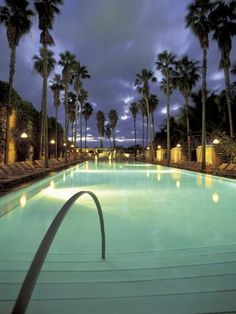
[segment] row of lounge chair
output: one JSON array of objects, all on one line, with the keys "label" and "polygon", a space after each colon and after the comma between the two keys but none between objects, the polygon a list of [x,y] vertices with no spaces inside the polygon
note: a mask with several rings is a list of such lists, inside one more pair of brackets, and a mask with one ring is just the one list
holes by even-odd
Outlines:
[{"label": "row of lounge chair", "polygon": [[49,168],[45,168],[44,163],[42,160],[36,160],[33,162],[25,161],[17,162],[9,164],[1,163],[0,166],[0,179],[1,183],[22,179],[29,177],[36,177],[44,173],[46,173],[54,169],[59,169],[69,165],[72,165],[79,162],[84,161],[81,159],[75,159],[71,157],[68,157],[68,159],[67,164],[65,158],[62,158],[62,157],[57,159],[53,158],[48,160],[49,166]]},{"label": "row of lounge chair", "polygon": [[[236,164],[232,163],[223,163],[216,167],[210,164],[206,164],[206,173],[223,176],[229,177],[236,178]],[[180,161],[182,162],[174,163],[172,161],[171,166],[174,167],[192,171],[201,171],[201,162],[191,161]],[[167,160],[163,160],[162,162],[158,162],[158,164],[165,165],[167,165]]]}]

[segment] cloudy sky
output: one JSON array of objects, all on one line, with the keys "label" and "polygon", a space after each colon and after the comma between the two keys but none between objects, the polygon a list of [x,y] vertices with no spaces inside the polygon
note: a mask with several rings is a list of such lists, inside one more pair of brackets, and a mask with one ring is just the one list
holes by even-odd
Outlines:
[{"label": "cloudy sky", "polygon": [[[186,54],[195,59],[201,60],[201,52],[198,41],[189,30],[185,28],[185,22],[186,8],[191,1],[187,0],[88,0],[64,0],[64,4],[61,8],[61,15],[57,17],[55,21],[53,35],[56,45],[53,49],[56,59],[59,60],[59,53],[68,50],[74,53],[83,65],[86,65],[92,77],[83,84],[89,93],[89,100],[94,106],[95,113],[89,121],[89,128],[88,133],[91,139],[97,139],[96,112],[101,109],[107,115],[110,109],[116,109],[120,115],[117,127],[117,138],[121,145],[133,145],[133,121],[129,112],[129,105],[131,101],[138,99],[138,95],[133,85],[135,75],[145,68],[155,71],[158,82],[152,85],[152,92],[158,95],[160,103],[155,115],[155,121],[156,129],[159,129],[165,118],[165,97],[159,89],[159,83],[161,79],[160,73],[155,70],[156,55],[166,49],[180,57]],[[32,30],[21,42],[17,49],[17,56],[15,82],[15,88],[22,98],[31,101],[39,110],[42,85],[42,81],[38,74],[33,70],[32,56],[38,53],[39,47],[39,32],[37,28],[37,18],[34,17]],[[216,44],[211,42],[209,50],[208,77],[208,90],[217,91],[223,87],[223,73],[218,71],[219,54]],[[9,51],[6,38],[5,29],[0,27],[0,80],[8,80]],[[171,101],[171,114],[176,115],[183,102],[179,92],[174,92]],[[50,115],[54,115],[51,92],[48,94],[48,110]],[[138,135],[141,144],[141,117],[139,117],[137,126],[139,130]],[[236,56],[236,40],[234,39],[231,56]],[[63,107],[60,106],[60,121],[64,126],[63,115]],[[61,69],[58,65],[55,72],[60,73]],[[96,146],[97,142],[91,142],[91,146]],[[5,2],[0,0],[0,6]]]}]

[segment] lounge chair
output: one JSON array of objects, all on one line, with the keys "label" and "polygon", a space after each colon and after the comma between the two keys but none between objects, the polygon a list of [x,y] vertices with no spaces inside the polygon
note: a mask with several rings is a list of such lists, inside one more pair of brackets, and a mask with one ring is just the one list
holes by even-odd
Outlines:
[{"label": "lounge chair", "polygon": [[8,177],[8,176],[1,168],[0,170],[0,179],[7,179]]},{"label": "lounge chair", "polygon": [[16,162],[15,165],[24,172],[31,172],[34,170],[31,168],[27,168],[22,165],[21,162]]},{"label": "lounge chair", "polygon": [[33,166],[34,165],[29,162],[23,161],[22,162],[18,162],[27,170],[33,170],[31,171],[35,170],[35,167]]}]

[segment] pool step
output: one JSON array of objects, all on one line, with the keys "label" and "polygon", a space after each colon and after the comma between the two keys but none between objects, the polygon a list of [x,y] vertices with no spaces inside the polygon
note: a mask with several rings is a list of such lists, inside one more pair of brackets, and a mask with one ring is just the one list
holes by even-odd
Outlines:
[{"label": "pool step", "polygon": [[[201,265],[213,263],[219,263],[236,261],[236,252],[226,252],[222,253],[218,253],[203,255],[178,255],[178,254],[171,256],[153,256],[152,254],[145,256],[128,256],[122,256],[116,258],[109,257],[104,261],[100,259],[82,261],[74,257],[66,258],[66,260],[62,257],[57,257],[56,261],[46,260],[43,266],[43,271],[68,271],[66,270],[75,271],[102,271],[118,269],[124,270],[127,269],[145,269],[167,267],[172,267],[194,265]],[[27,271],[30,265],[31,261],[6,260],[0,260],[0,271],[11,271],[15,270],[22,271]]]},{"label": "pool step", "polygon": [[[231,312],[236,309],[236,253],[233,246],[227,246],[227,248],[215,247],[211,250],[203,249],[193,249],[147,252],[114,253],[108,256],[107,260],[101,261],[97,254],[86,254],[82,255],[74,254],[50,254],[47,259],[40,274],[33,294],[28,313],[36,314],[41,313],[81,313],[86,314],[95,313],[99,314],[110,313],[114,314],[124,312],[121,314],[140,313],[162,313],[175,314],[208,313]],[[0,314],[10,313],[10,312],[31,262],[29,254],[4,254],[0,259]]]},{"label": "pool step", "polygon": [[[100,283],[81,283],[75,282],[68,284],[49,283],[36,285],[29,308],[29,313],[48,313],[65,313],[62,309],[54,310],[61,306],[65,309],[67,305],[67,313],[120,313],[117,311],[123,309],[123,313],[143,313],[137,306],[138,303],[144,311],[143,302],[147,305],[146,313],[157,313],[160,303],[162,304],[162,310],[158,310],[158,313],[209,313],[214,310],[215,305],[218,304],[218,314],[220,309],[230,311],[236,308],[236,275],[224,275],[220,276],[213,276],[190,278],[147,280],[133,281],[120,282]],[[5,312],[7,307],[13,304],[12,300],[16,298],[20,285],[13,284],[9,285],[0,285],[1,296],[0,311],[2,314],[11,312]],[[123,307],[123,303],[127,303],[127,308]],[[149,299],[149,305],[146,303]]]}]

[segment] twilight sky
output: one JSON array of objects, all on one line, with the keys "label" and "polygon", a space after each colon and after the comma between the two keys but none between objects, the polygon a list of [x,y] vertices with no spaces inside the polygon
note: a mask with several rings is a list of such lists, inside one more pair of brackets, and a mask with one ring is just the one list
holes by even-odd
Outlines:
[{"label": "twilight sky", "polygon": [[[128,108],[131,101],[139,97],[133,86],[135,75],[145,68],[155,71],[157,76],[158,82],[152,85],[152,92],[158,95],[160,103],[155,115],[155,128],[159,129],[165,118],[165,97],[159,89],[159,83],[162,77],[155,69],[156,55],[166,49],[180,57],[186,54],[195,59],[201,60],[201,51],[198,41],[189,30],[185,28],[185,19],[187,5],[192,1],[186,0],[83,0],[64,0],[64,4],[61,8],[61,15],[56,17],[53,34],[56,44],[52,49],[58,61],[59,53],[68,50],[74,53],[80,61],[82,65],[86,65],[92,78],[84,83],[84,87],[89,91],[89,100],[94,106],[94,113],[88,123],[89,128],[88,132],[92,146],[98,145],[97,141],[96,112],[101,109],[107,115],[110,109],[116,109],[119,114],[119,120],[117,126],[117,145],[133,145],[133,120]],[[39,32],[37,28],[37,18],[33,17],[33,29],[21,42],[17,49],[16,73],[14,87],[23,99],[31,101],[39,110],[42,85],[42,80],[33,69],[32,55],[38,54],[39,46]],[[219,53],[215,42],[211,42],[209,50],[208,65],[208,90],[216,91],[224,87],[223,72],[218,71]],[[8,80],[9,49],[7,44],[5,28],[0,27],[0,47],[1,51],[0,68],[0,80]],[[176,115],[183,103],[181,95],[175,91],[171,98],[171,114]],[[50,115],[54,115],[51,91],[49,91],[48,100],[48,111]],[[137,123],[139,144],[141,144],[141,116],[139,115]],[[60,121],[64,126],[64,119],[63,106],[60,106]],[[236,55],[236,40],[234,39],[231,57]],[[60,73],[61,69],[58,65],[54,72]],[[0,0],[0,5],[4,4],[4,0]]]}]

